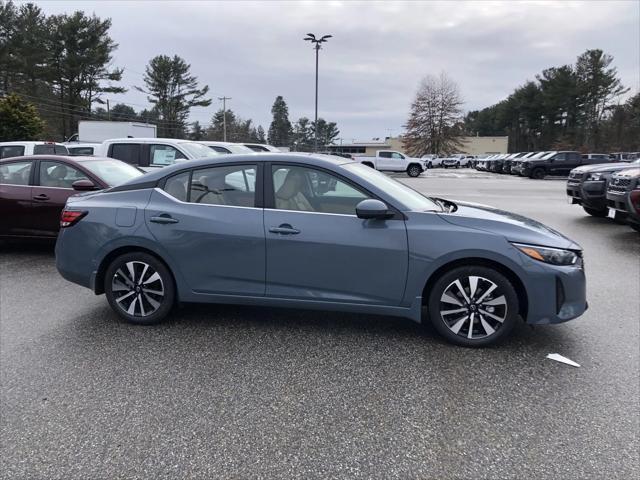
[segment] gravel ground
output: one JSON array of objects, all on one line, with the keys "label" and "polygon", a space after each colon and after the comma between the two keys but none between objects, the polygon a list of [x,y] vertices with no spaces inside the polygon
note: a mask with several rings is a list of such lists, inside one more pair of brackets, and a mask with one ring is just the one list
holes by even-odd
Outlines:
[{"label": "gravel ground", "polygon": [[[520,324],[506,343],[493,349],[471,350],[447,345],[431,328],[388,317],[227,306],[188,306],[178,310],[170,322],[149,329],[119,323],[104,299],[57,276],[51,246],[0,246],[0,479],[217,478],[566,478],[637,478],[640,472],[639,377],[640,260],[639,236],[628,227],[585,215],[580,207],[565,204],[563,181],[539,181],[473,172],[433,170],[416,179],[398,177],[415,188],[434,195],[498,206],[538,219],[570,236],[584,246],[590,308],[584,316],[566,324],[533,328]],[[558,352],[582,364],[575,368],[545,359],[546,354]]]}]

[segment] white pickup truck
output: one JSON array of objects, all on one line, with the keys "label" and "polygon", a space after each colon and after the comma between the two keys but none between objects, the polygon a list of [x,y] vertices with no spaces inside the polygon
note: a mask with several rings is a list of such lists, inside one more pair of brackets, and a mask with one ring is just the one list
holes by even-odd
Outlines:
[{"label": "white pickup truck", "polygon": [[409,157],[399,152],[390,150],[378,150],[375,156],[355,156],[354,160],[380,171],[395,172],[405,172],[411,177],[417,177],[427,169],[427,162],[423,159]]}]

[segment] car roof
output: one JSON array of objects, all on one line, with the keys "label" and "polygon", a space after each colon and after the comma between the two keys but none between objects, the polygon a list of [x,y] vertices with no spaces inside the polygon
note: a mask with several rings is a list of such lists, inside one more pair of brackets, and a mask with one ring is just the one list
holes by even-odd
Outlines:
[{"label": "car roof", "polygon": [[168,138],[154,137],[126,137],[122,138],[112,138],[107,140],[103,143],[110,142],[117,142],[122,143],[131,142],[133,143],[141,141],[144,142],[150,142],[152,141],[157,142],[180,143],[198,143],[191,140],[185,139]]},{"label": "car roof", "polygon": [[334,167],[346,164],[350,164],[359,163],[343,157],[325,155],[309,153],[290,153],[284,152],[278,153],[266,152],[260,155],[247,154],[223,155],[207,158],[183,161],[170,166],[164,167],[148,173],[141,177],[133,179],[118,187],[140,185],[155,182],[165,177],[179,172],[184,170],[229,164],[246,163],[251,163],[253,164],[265,162],[291,162],[304,164],[317,167]]},{"label": "car roof", "polygon": [[62,146],[66,146],[65,144],[57,142],[47,141],[13,141],[9,142],[0,142],[0,146],[8,146],[35,145],[39,145],[46,144]]},{"label": "car roof", "polygon": [[64,155],[44,154],[42,155],[32,155],[11,157],[0,159],[0,163],[7,163],[10,161],[30,161],[37,160],[58,161],[60,160],[72,163],[80,163],[88,161],[106,160],[113,161],[121,161],[108,157],[86,156],[70,156]]}]

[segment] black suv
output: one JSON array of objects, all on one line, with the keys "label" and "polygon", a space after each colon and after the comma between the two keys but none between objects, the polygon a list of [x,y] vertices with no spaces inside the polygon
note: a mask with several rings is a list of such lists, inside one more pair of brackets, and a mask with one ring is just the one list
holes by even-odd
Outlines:
[{"label": "black suv", "polygon": [[569,202],[573,204],[581,205],[588,214],[599,217],[606,217],[608,214],[606,191],[608,182],[612,174],[629,168],[635,165],[640,166],[640,160],[632,163],[623,162],[617,163],[608,163],[593,165],[586,165],[573,169],[570,173],[567,181],[566,190]]},{"label": "black suv", "polygon": [[606,192],[607,204],[611,212],[614,212],[613,218],[625,218],[631,227],[640,232],[640,167],[635,167],[622,170],[611,175]]},{"label": "black suv", "polygon": [[574,168],[584,164],[582,156],[578,151],[558,151],[556,152],[551,152],[537,159],[524,160],[521,165],[521,175],[529,177],[533,179],[542,179],[547,175],[568,175],[570,171]]}]

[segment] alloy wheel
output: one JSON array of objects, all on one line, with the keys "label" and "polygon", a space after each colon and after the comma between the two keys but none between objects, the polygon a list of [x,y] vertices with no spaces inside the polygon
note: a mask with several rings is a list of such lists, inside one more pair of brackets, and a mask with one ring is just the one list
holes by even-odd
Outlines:
[{"label": "alloy wheel", "polygon": [[472,340],[485,338],[495,334],[501,328],[507,317],[507,299],[495,282],[480,276],[468,276],[459,278],[449,284],[442,293],[440,300],[440,317],[448,329],[456,335]]},{"label": "alloy wheel", "polygon": [[130,315],[138,317],[146,317],[151,315],[159,309],[165,297],[165,288],[160,274],[150,265],[141,261],[128,261],[122,267],[118,268],[112,278],[112,286],[115,302],[123,311]]}]

